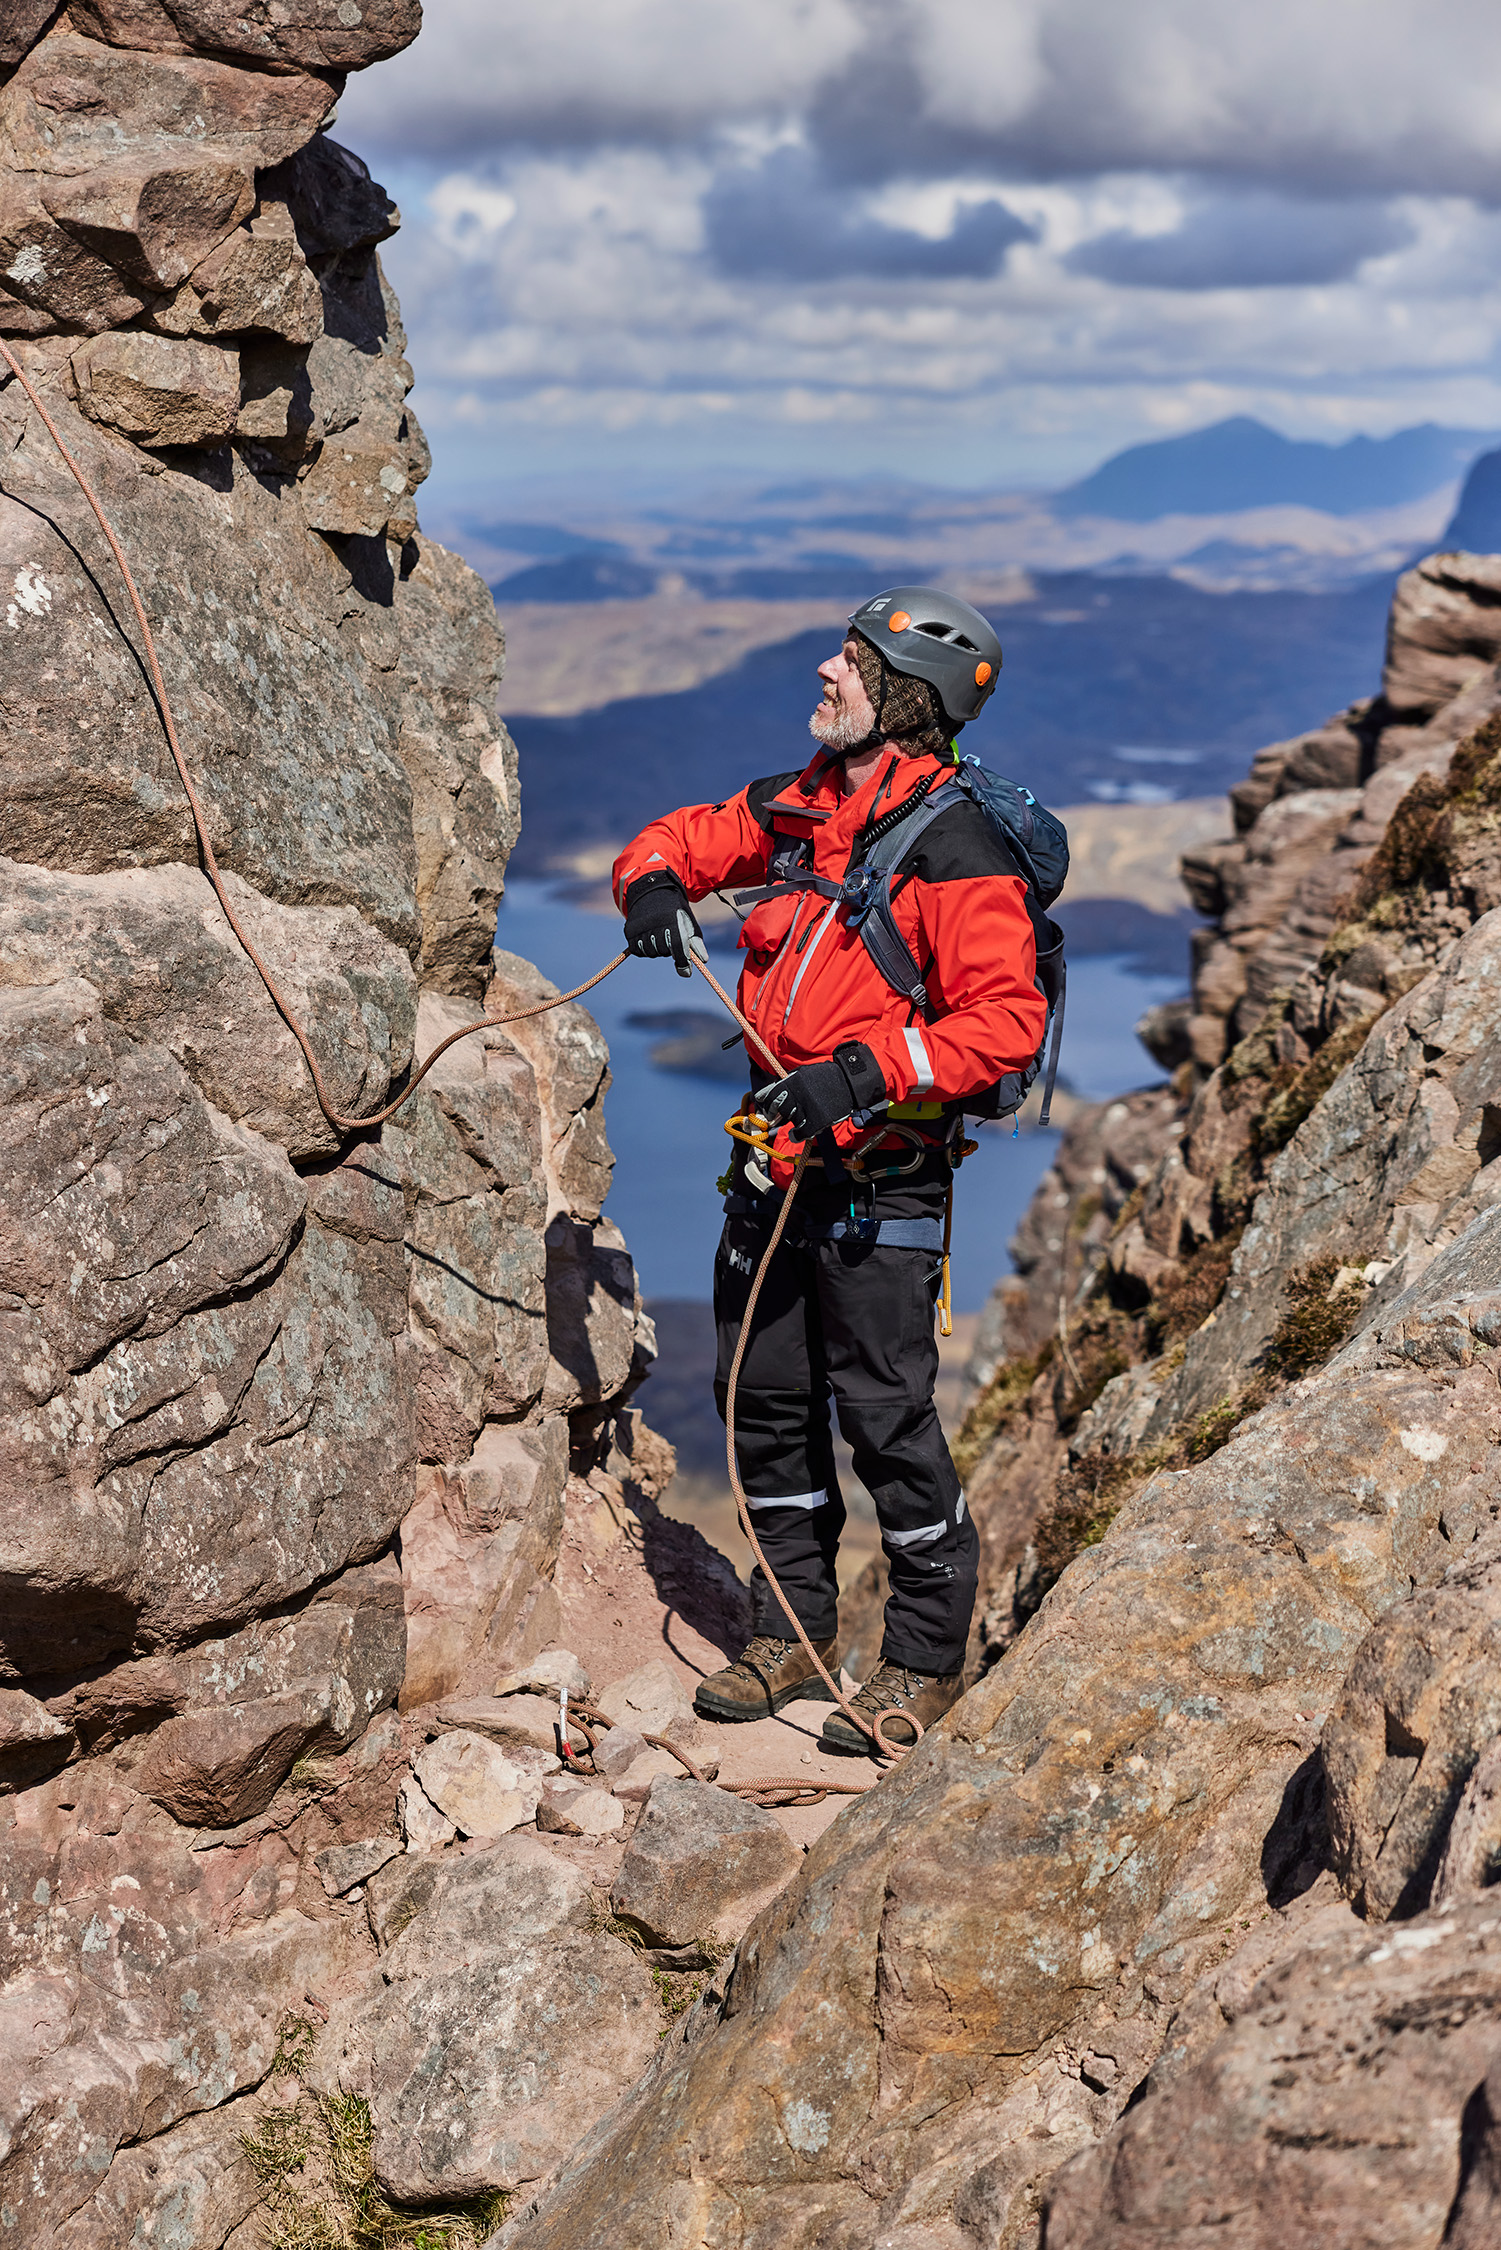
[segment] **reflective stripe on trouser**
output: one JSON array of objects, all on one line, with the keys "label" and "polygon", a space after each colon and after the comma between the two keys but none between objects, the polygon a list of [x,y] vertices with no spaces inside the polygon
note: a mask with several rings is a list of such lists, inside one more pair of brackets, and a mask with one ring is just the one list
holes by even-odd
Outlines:
[{"label": "reflective stripe on trouser", "polygon": [[[835,1472],[829,1418],[830,1397],[860,1476],[876,1505],[890,1577],[882,1655],[925,1673],[951,1673],[961,1668],[976,1588],[979,1545],[932,1401],[939,1360],[932,1318],[937,1264],[929,1252],[842,1240],[811,1245],[783,1242],[766,1276],[737,1391],[737,1458],[759,1542],[806,1632],[819,1641],[837,1630],[835,1553],[846,1515]],[[768,1236],[757,1219],[727,1219],[715,1263],[715,1309],[718,1334],[717,1400],[723,1416],[726,1383],[751,1280]],[[756,1630],[785,1631],[785,1615],[757,1569],[752,1580]],[[807,1497],[821,1490],[829,1499],[810,1508]]]}]

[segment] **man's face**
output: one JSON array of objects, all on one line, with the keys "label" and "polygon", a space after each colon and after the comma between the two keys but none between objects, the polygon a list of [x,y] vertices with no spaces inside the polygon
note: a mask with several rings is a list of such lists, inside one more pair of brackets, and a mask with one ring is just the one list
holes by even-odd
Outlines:
[{"label": "man's face", "polygon": [[869,736],[875,724],[875,714],[856,664],[856,640],[852,634],[846,638],[840,651],[817,668],[822,687],[822,699],[809,720],[810,731],[827,749],[841,750],[854,748]]}]

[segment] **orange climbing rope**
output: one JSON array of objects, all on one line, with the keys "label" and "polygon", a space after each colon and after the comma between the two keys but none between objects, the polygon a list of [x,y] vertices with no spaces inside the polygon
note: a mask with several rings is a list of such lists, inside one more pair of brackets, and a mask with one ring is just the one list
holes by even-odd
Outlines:
[{"label": "orange climbing rope", "polygon": [[[403,1092],[385,1107],[362,1116],[338,1111],[331,1099],[308,1034],[231,905],[208,833],[201,803],[179,739],[148,615],[116,535],[87,477],[70,451],[30,379],[4,339],[0,339],[0,354],[32,404],[96,518],[122,576],[144,642],[150,677],[172,756],[189,805],[205,870],[232,931],[304,1056],[322,1112],[344,1134],[368,1131],[392,1117],[414,1093],[437,1059],[459,1039],[545,1013],[584,994],[617,969],[628,956],[624,949],[594,975],[569,991],[522,1009],[485,1016],[452,1032],[421,1062]],[[737,1386],[751,1322],[768,1265],[782,1237],[807,1157],[801,1156],[753,1282],[728,1383],[726,1419],[730,1479],[744,1530],[758,1562],[817,1671],[851,1721],[872,1740],[877,1750],[891,1758],[914,1746],[923,1730],[913,1714],[890,1710],[878,1714],[873,1726],[857,1712],[825,1669],[764,1558],[752,1526],[734,1452],[734,1412]],[[788,1075],[697,953],[692,962],[779,1078]],[[913,1746],[887,1744],[881,1728],[887,1718],[901,1716],[918,1731]]]}]

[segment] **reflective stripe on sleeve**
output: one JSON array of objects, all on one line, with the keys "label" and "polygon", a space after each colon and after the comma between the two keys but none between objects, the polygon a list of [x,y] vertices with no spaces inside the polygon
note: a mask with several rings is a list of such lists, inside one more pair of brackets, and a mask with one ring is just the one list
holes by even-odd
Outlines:
[{"label": "reflective stripe on sleeve", "polygon": [[916,1090],[922,1091],[932,1088],[935,1084],[934,1070],[920,1031],[916,1026],[908,1026],[903,1033],[912,1066],[916,1076]]}]

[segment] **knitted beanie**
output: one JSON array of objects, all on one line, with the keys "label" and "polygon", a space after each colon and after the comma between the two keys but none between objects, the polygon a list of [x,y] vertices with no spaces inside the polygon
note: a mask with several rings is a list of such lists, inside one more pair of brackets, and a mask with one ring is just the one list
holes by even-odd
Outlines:
[{"label": "knitted beanie", "polygon": [[862,683],[877,717],[877,735],[895,741],[908,755],[942,754],[956,729],[946,724],[936,698],[927,682],[889,667],[882,655],[863,635],[855,634],[856,663]]}]

